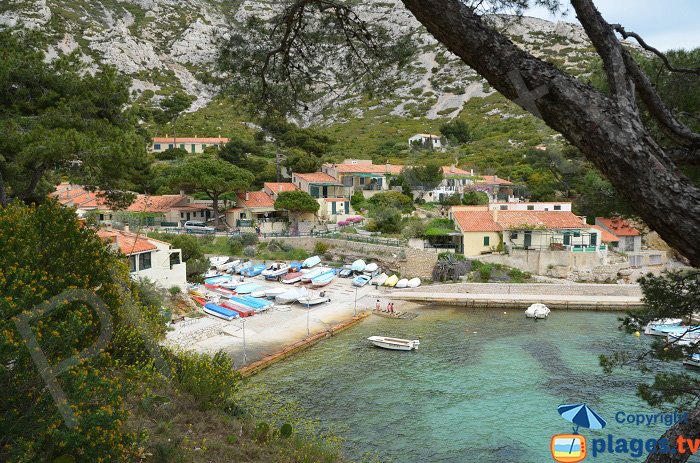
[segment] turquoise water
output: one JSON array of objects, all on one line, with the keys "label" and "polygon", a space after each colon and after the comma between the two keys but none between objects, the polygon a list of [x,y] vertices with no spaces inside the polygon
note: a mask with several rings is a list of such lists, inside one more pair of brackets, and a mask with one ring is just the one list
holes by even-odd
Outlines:
[{"label": "turquoise water", "polygon": [[[659,413],[635,397],[636,385],[644,378],[637,370],[627,370],[606,376],[598,365],[598,355],[619,348],[643,348],[650,340],[627,335],[616,330],[618,314],[595,312],[554,312],[547,321],[524,320],[523,311],[471,311],[445,308],[424,310],[412,321],[386,319],[373,316],[362,323],[292,358],[273,366],[251,379],[250,385],[263,384],[271,391],[301,405],[306,415],[317,419],[344,438],[346,454],[353,459],[369,453],[386,462],[553,462],[549,449],[552,435],[571,432],[571,425],[559,416],[556,409],[559,404],[585,402],[609,422],[602,431],[581,430],[588,440],[589,454],[593,439],[602,437],[651,439],[660,436],[666,427],[662,425],[642,426],[616,423],[615,414]],[[414,352],[389,351],[371,346],[366,338],[372,334],[421,339],[420,349]],[[617,453],[591,456],[586,461],[621,462],[644,460]]]}]

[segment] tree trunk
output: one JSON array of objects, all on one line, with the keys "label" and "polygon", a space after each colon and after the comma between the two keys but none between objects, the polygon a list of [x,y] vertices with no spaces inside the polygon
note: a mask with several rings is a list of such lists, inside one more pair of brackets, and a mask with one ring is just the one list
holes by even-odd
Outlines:
[{"label": "tree trunk", "polygon": [[[662,437],[668,440],[669,444],[672,448],[677,449],[677,440],[680,436],[686,439],[700,440],[700,406],[688,412],[688,418],[687,422],[680,422],[674,425],[665,432]],[[682,463],[688,460],[692,454],[688,451],[688,444],[684,445],[685,453],[669,453],[671,454],[655,453],[649,454],[645,462],[648,463]]]},{"label": "tree trunk", "polygon": [[700,189],[683,174],[650,135],[640,119],[633,101],[622,99],[614,100],[522,50],[504,36],[487,25],[460,0],[401,0],[432,35],[488,81],[499,92],[544,120],[547,125],[560,133],[598,167],[647,224],[668,243],[689,259],[692,265],[700,267]]},{"label": "tree trunk", "polygon": [[4,178],[2,174],[2,172],[0,172],[0,207],[4,208],[7,207],[8,203],[8,199],[5,185]]},{"label": "tree trunk", "polygon": [[219,207],[218,209],[219,195],[217,194],[213,194],[212,197],[212,202],[213,200],[212,206],[214,214],[214,226],[217,230],[218,229],[219,225]]}]

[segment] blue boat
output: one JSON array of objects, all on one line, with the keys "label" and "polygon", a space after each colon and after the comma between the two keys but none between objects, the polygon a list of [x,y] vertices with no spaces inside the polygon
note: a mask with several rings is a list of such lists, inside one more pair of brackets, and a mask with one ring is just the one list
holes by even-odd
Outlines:
[{"label": "blue boat", "polygon": [[242,271],[241,274],[247,277],[252,277],[260,275],[266,268],[266,264],[257,264],[255,265],[247,268]]},{"label": "blue boat", "polygon": [[309,268],[313,267],[321,262],[321,260],[319,256],[313,256],[308,258],[303,261],[302,266],[305,268]]},{"label": "blue boat", "polygon": [[365,261],[361,259],[358,259],[352,263],[351,268],[354,272],[361,272],[365,269],[366,265]]},{"label": "blue boat", "polygon": [[208,303],[204,305],[203,310],[204,312],[217,317],[230,321],[241,316],[238,312],[218,305],[213,303]]},{"label": "blue boat", "polygon": [[368,275],[363,274],[358,276],[351,281],[354,286],[361,287],[365,286],[371,279],[372,277]]},{"label": "blue boat", "polygon": [[208,278],[204,280],[206,284],[215,285],[221,285],[221,284],[230,282],[233,278],[231,276],[224,275]]},{"label": "blue boat", "polygon": [[250,307],[257,312],[265,310],[273,303],[270,301],[264,300],[250,296],[244,295],[242,296],[235,296],[230,298],[231,301],[245,306]]},{"label": "blue boat", "polygon": [[302,269],[303,265],[302,263],[297,261],[294,261],[289,264],[290,266],[290,272],[298,272]]},{"label": "blue boat", "polygon": [[311,286],[316,287],[324,286],[330,283],[335,277],[336,273],[334,269],[331,269],[317,276],[311,280]]},{"label": "blue boat", "polygon": [[700,326],[677,326],[666,325],[662,326],[655,326],[654,329],[655,331],[667,334],[680,334],[688,332],[695,332],[696,330],[700,330]]},{"label": "blue boat", "polygon": [[236,293],[241,294],[248,294],[256,290],[262,286],[256,283],[246,283],[236,286],[235,289]]}]

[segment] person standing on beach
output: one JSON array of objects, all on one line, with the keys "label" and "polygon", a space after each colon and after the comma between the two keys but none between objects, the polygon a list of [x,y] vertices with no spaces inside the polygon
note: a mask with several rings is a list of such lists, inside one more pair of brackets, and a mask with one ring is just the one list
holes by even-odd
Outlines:
[{"label": "person standing on beach", "polygon": [[375,310],[379,311],[381,310],[381,306],[380,301],[378,298],[375,305]]}]

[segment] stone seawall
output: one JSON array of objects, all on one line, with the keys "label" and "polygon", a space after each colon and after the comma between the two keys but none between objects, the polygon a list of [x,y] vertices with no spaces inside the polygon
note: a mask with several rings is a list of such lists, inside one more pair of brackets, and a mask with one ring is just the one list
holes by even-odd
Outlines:
[{"label": "stone seawall", "polygon": [[356,259],[370,260],[378,263],[385,273],[397,273],[407,277],[419,277],[423,279],[428,279],[432,277],[432,271],[437,259],[438,253],[404,247],[399,247],[319,237],[282,237],[274,239],[287,243],[292,246],[304,249],[309,252],[313,252],[317,242],[321,242],[329,246],[328,254],[336,261],[343,261],[348,263]]}]

